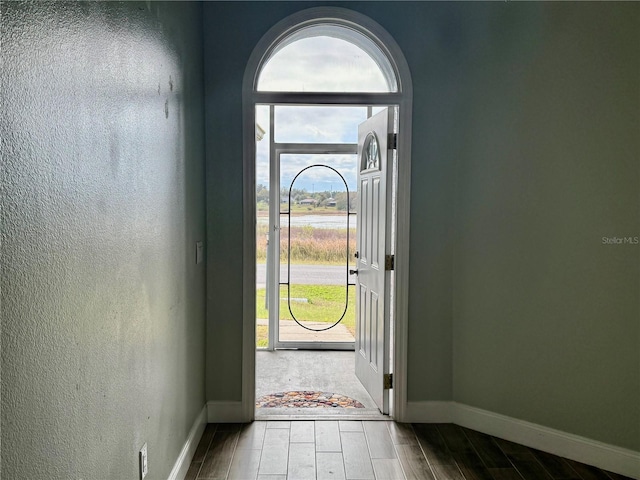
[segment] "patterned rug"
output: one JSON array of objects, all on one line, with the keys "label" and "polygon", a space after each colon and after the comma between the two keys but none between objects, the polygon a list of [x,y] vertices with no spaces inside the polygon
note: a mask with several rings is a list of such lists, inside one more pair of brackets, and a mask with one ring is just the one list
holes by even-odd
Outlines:
[{"label": "patterned rug", "polygon": [[363,404],[358,401],[346,396],[334,393],[327,392],[307,391],[291,391],[289,392],[279,392],[263,396],[257,400],[256,405],[259,408],[287,407],[294,408],[365,408]]}]

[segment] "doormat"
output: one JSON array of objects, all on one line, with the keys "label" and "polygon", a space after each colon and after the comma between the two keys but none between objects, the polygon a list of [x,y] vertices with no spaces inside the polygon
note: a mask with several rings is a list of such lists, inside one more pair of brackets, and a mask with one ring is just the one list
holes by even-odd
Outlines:
[{"label": "doormat", "polygon": [[287,392],[279,392],[263,396],[257,400],[256,407],[261,408],[285,407],[294,408],[365,408],[363,404],[358,401],[346,396],[334,393],[313,391],[291,391]]}]

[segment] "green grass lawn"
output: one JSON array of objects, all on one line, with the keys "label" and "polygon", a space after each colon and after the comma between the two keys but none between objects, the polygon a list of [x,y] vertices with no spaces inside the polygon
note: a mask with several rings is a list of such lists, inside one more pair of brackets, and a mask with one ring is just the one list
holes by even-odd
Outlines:
[{"label": "green grass lawn", "polygon": [[[338,285],[291,285],[291,298],[307,299],[307,302],[291,301],[291,309],[299,321],[312,321],[333,323],[339,319],[345,308],[345,287]],[[348,305],[347,310],[341,322],[355,336],[355,287],[348,287]],[[257,308],[257,318],[268,319],[268,313],[265,308],[265,288],[257,290],[256,304]],[[287,288],[281,286],[280,319],[293,319],[288,307],[287,296]],[[267,347],[267,326],[257,326],[257,347]]]},{"label": "green grass lawn", "polygon": [[260,348],[264,348],[268,347],[268,327],[264,325],[258,325],[256,332],[256,346]]}]

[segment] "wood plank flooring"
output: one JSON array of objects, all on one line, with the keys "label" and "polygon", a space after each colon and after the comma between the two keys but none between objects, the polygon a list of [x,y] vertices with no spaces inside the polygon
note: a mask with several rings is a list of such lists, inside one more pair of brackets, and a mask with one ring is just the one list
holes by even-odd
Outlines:
[{"label": "wood plank flooring", "polygon": [[400,424],[390,421],[257,421],[250,424],[208,424],[186,475],[186,480],[590,480],[632,480],[625,477],[451,424]]}]

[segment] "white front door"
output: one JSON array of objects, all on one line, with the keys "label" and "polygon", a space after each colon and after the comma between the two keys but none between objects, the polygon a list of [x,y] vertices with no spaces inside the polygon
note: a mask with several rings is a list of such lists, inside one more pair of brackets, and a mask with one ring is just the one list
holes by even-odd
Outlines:
[{"label": "white front door", "polygon": [[389,133],[393,127],[393,108],[386,108],[361,124],[358,129],[358,175],[357,270],[356,317],[355,362],[356,374],[375,402],[382,413],[389,413],[389,390],[384,388],[384,375],[389,373],[389,323],[386,318],[385,300],[387,288],[387,273],[385,269],[385,258],[390,246],[386,243],[387,231],[387,195],[391,185],[390,177],[392,170],[389,166]]}]

